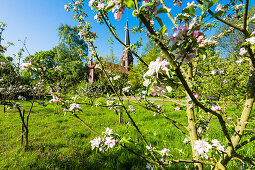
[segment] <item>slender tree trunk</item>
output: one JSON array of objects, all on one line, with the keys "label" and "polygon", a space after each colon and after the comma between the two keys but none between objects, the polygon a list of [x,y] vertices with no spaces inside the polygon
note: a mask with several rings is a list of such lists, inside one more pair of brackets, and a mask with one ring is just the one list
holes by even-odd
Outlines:
[{"label": "slender tree trunk", "polygon": [[120,107],[119,112],[119,124],[122,124],[123,120],[122,122],[122,109]]},{"label": "slender tree trunk", "polygon": [[[189,131],[191,144],[192,148],[193,157],[196,161],[198,159],[196,155],[196,151],[194,149],[195,141],[198,139],[197,134],[195,118],[194,112],[193,108],[189,108],[189,106],[187,103],[187,110],[186,110],[188,121],[188,129]],[[202,166],[203,165],[199,163],[195,163],[195,165],[194,163],[195,169],[199,169],[199,170],[203,169]]]},{"label": "slender tree trunk", "polygon": [[[190,139],[192,148],[193,159],[198,160],[198,158],[194,149],[195,141],[198,139],[197,134],[196,124],[194,110],[193,108],[190,108],[190,106],[187,102],[186,106],[187,110],[186,110],[188,122],[188,130],[190,135]],[[191,81],[193,77],[193,72],[192,65],[193,64],[189,63],[188,72],[188,77],[186,79],[189,86],[192,91],[192,86],[189,82]],[[201,170],[203,169],[202,164],[198,163],[195,163],[194,165],[195,169]],[[188,94],[187,95],[187,99],[190,98]]]}]

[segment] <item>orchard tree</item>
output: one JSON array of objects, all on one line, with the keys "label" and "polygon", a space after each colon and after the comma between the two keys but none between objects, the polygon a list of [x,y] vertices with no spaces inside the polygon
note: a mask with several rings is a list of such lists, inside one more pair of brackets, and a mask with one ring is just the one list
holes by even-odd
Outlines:
[{"label": "orchard tree", "polygon": [[[121,136],[116,136],[111,129],[107,128],[103,136],[93,130],[99,137],[91,141],[92,147],[103,151],[107,148],[112,148],[117,144],[152,164],[160,167],[182,162],[189,163],[194,163],[195,169],[202,169],[204,165],[209,165],[216,169],[225,169],[228,163],[234,159],[237,159],[255,166],[255,161],[238,150],[255,139],[254,133],[250,136],[243,135],[247,132],[246,128],[249,123],[253,123],[248,121],[251,116],[255,93],[255,60],[254,56],[255,40],[255,31],[247,28],[255,21],[255,16],[249,16],[249,0],[246,0],[244,5],[239,2],[231,1],[225,4],[220,4],[218,0],[197,0],[197,3],[190,1],[174,19],[171,14],[170,3],[163,0],[144,0],[143,2],[134,0],[116,1],[115,0],[105,1],[90,0],[88,3],[95,13],[94,19],[100,24],[105,24],[116,39],[120,43],[150,69],[143,75],[144,79],[144,84],[147,88],[147,94],[165,96],[166,91],[171,92],[177,84],[183,88],[183,92],[186,96],[186,101],[178,102],[168,97],[172,101],[186,109],[187,122],[186,126],[168,117],[160,110],[160,106],[156,107],[152,104],[144,106],[150,110],[154,109],[157,114],[165,118],[175,126],[184,136],[186,142],[189,142],[192,149],[192,158],[189,160],[184,160],[171,155],[171,151],[165,148],[160,151],[151,146],[131,115],[131,109],[126,106],[120,96],[119,92],[114,89],[113,84],[109,77],[101,60],[95,49],[94,42],[96,38],[96,34],[91,31],[93,29],[90,23],[84,21],[88,14],[85,14],[87,1],[80,0],[64,6],[66,10],[75,12],[74,18],[79,20],[80,35],[89,45],[91,54],[98,60],[110,84],[119,100],[119,103],[129,118],[132,124],[141,137],[146,149],[150,152],[149,156],[138,153],[128,147],[126,143],[126,137],[122,140]],[[206,60],[207,56],[213,54],[218,43],[215,37],[207,38],[204,32],[210,29],[214,25],[207,22],[211,17],[231,27],[230,32],[237,30],[241,32],[244,40],[240,49],[240,59],[247,59],[250,63],[248,79],[246,86],[246,96],[243,105],[243,110],[233,122],[234,126],[227,128],[227,121],[231,114],[229,110],[223,114],[219,103],[210,101],[204,102],[204,97],[199,94],[196,85],[199,84],[197,76],[204,76],[198,73],[199,64],[203,64]],[[151,41],[154,41],[161,50],[162,56],[151,62],[148,66],[135,51],[133,45],[127,46],[119,39],[115,29],[109,17],[110,11],[114,11],[114,18],[119,21],[127,8],[132,10],[133,17],[138,18],[140,23],[137,30],[143,28],[148,30],[147,34]],[[210,136],[206,136],[206,128],[212,117],[216,119],[225,138],[225,141],[219,141]],[[163,23],[171,21],[174,26],[172,35]],[[229,18],[234,12],[238,20],[235,22],[230,22]],[[175,0],[174,5],[182,6],[182,1]],[[199,117],[207,121],[200,122],[197,118]],[[166,14],[167,18],[159,16],[162,13]],[[195,108],[199,108],[200,111],[196,112]],[[223,143],[227,144],[225,149]],[[150,168],[153,166],[149,165],[146,167]],[[225,31],[221,36],[225,36]],[[214,70],[209,70],[205,74]],[[211,66],[212,62],[207,65]]]}]

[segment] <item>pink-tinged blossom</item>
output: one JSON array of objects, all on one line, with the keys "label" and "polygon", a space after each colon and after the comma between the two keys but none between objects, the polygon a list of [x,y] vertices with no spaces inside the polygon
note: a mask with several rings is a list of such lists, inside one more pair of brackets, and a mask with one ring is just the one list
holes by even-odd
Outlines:
[{"label": "pink-tinged blossom", "polygon": [[153,168],[151,164],[149,163],[146,164],[146,169],[153,170]]},{"label": "pink-tinged blossom", "polygon": [[213,139],[212,142],[212,146],[214,146],[221,152],[225,152],[224,145],[223,147],[217,139]]},{"label": "pink-tinged blossom", "polygon": [[183,140],[184,143],[189,143],[190,141],[190,139],[188,138],[184,138],[184,142]]},{"label": "pink-tinged blossom", "polygon": [[197,130],[197,134],[202,134],[203,132],[203,130],[200,126]]},{"label": "pink-tinged blossom", "polygon": [[154,112],[153,116],[156,116],[157,114],[158,113]]},{"label": "pink-tinged blossom", "polygon": [[175,111],[179,111],[180,109],[179,105],[178,107],[177,105],[175,108]]},{"label": "pink-tinged blossom", "polygon": [[193,102],[192,104],[189,105],[189,109],[193,108],[195,106]]},{"label": "pink-tinged blossom", "polygon": [[240,59],[236,61],[238,65],[241,65],[244,61],[244,59]]},{"label": "pink-tinged blossom", "polygon": [[162,155],[163,156],[167,156],[169,154],[170,150],[165,148],[164,149],[160,151]]},{"label": "pink-tinged blossom", "polygon": [[122,76],[118,75],[117,75],[112,79],[117,80]]},{"label": "pink-tinged blossom", "polygon": [[[147,0],[143,0],[142,5],[145,5],[149,3],[151,1]],[[144,9],[147,10],[150,8],[148,6],[144,6]]]},{"label": "pink-tinged blossom", "polygon": [[131,105],[129,105],[129,110],[133,112],[135,111],[134,107]]},{"label": "pink-tinged blossom", "polygon": [[144,77],[148,76],[152,76],[155,72],[156,73],[156,77],[158,77],[158,73],[162,70],[162,71],[167,72],[169,71],[167,67],[166,66],[170,64],[166,59],[162,60],[162,57],[159,57],[155,60],[157,61],[154,61],[150,62],[149,66],[149,70],[144,74]]},{"label": "pink-tinged blossom", "polygon": [[158,87],[155,83],[151,89],[150,94],[153,96],[157,96],[155,95],[159,96],[163,94],[166,94],[166,87],[162,84],[161,83]]},{"label": "pink-tinged blossom", "polygon": [[213,75],[217,73],[217,70],[213,70],[208,74],[212,74]]},{"label": "pink-tinged blossom", "polygon": [[108,147],[110,148],[114,148],[112,147],[115,146],[118,141],[114,139],[111,137],[106,137],[105,140],[104,144]]},{"label": "pink-tinged blossom", "polygon": [[224,6],[225,5],[218,4],[215,10],[215,11],[220,12],[218,11],[223,11],[224,12],[226,10]]},{"label": "pink-tinged blossom", "polygon": [[192,36],[195,38],[198,38],[200,34],[199,30],[196,30],[192,32]]},{"label": "pink-tinged blossom", "polygon": [[99,21],[100,18],[98,14],[97,13],[94,17],[94,21],[95,20]]},{"label": "pink-tinged blossom", "polygon": [[158,109],[162,108],[162,104],[158,104],[157,107]]},{"label": "pink-tinged blossom", "polygon": [[197,42],[202,42],[204,39],[204,35],[200,35],[197,39]]},{"label": "pink-tinged blossom", "polygon": [[76,5],[80,5],[82,3],[80,1],[76,1],[75,4]]},{"label": "pink-tinged blossom", "polygon": [[199,95],[197,94],[193,94],[196,99],[199,99]]},{"label": "pink-tinged blossom", "polygon": [[101,139],[99,136],[98,138],[96,138],[90,141],[92,148],[93,150],[95,147],[99,148],[102,140]]},{"label": "pink-tinged blossom", "polygon": [[114,102],[114,101],[107,100],[107,106],[111,106]]},{"label": "pink-tinged blossom", "polygon": [[70,9],[68,5],[64,5],[64,9],[67,11],[69,11],[69,9]]},{"label": "pink-tinged blossom", "polygon": [[220,111],[221,109],[221,107],[219,106],[215,106],[217,105],[213,106],[212,105],[211,110],[216,111]]},{"label": "pink-tinged blossom", "polygon": [[103,133],[108,136],[109,136],[113,134],[113,130],[108,127],[104,129],[107,130]]},{"label": "pink-tinged blossom", "polygon": [[218,74],[220,74],[225,73],[223,72],[227,69],[224,68],[220,70],[218,70]]},{"label": "pink-tinged blossom", "polygon": [[240,49],[239,55],[243,56],[244,55],[248,52],[247,51],[244,47]]},{"label": "pink-tinged blossom", "polygon": [[49,103],[59,103],[61,100],[62,99],[54,96],[53,95],[53,99],[50,100]]},{"label": "pink-tinged blossom", "polygon": [[126,87],[122,89],[124,92],[129,92],[129,91],[131,87],[129,86]]},{"label": "pink-tinged blossom", "polygon": [[77,7],[75,5],[73,9],[74,12],[77,11]]},{"label": "pink-tinged blossom", "polygon": [[143,86],[147,87],[147,85],[148,87],[150,83],[151,83],[149,79],[145,79],[144,83],[143,81]]},{"label": "pink-tinged blossom", "polygon": [[75,109],[82,110],[81,106],[78,104],[74,103],[70,105],[69,111],[71,111]]},{"label": "pink-tinged blossom", "polygon": [[208,153],[211,148],[212,150],[212,145],[211,145],[207,142],[204,140],[196,140],[195,143],[194,150],[196,150],[196,154],[201,156],[202,157],[203,157],[207,159],[208,159],[207,153]]},{"label": "pink-tinged blossom", "polygon": [[99,10],[103,10],[105,5],[104,3],[99,3],[97,6],[97,7]]},{"label": "pink-tinged blossom", "polygon": [[20,66],[21,71],[22,70],[27,69],[32,67],[32,66],[31,62],[27,62],[29,63],[22,63]]},{"label": "pink-tinged blossom", "polygon": [[146,149],[150,151],[152,151],[152,149],[151,144],[150,146],[146,146]]},{"label": "pink-tinged blossom", "polygon": [[245,40],[250,43],[252,45],[254,45],[255,43],[255,36],[248,38]]},{"label": "pink-tinged blossom", "polygon": [[238,4],[240,5],[236,5],[234,6],[235,10],[238,10],[243,8],[244,6],[244,4]]},{"label": "pink-tinged blossom", "polygon": [[90,0],[89,3],[89,7],[90,5],[91,9],[93,9],[93,5],[95,1],[96,0]]},{"label": "pink-tinged blossom", "polygon": [[195,3],[193,0],[190,4],[188,1],[187,6],[188,7],[193,6]]}]

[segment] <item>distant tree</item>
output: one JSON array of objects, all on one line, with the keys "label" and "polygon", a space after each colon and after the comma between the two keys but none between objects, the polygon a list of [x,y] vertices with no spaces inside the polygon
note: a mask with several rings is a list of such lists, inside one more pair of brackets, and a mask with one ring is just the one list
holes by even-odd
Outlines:
[{"label": "distant tree", "polygon": [[[220,21],[217,25],[216,30],[216,35],[215,35],[218,39],[218,43],[219,43],[216,49],[217,50],[221,52],[221,57],[227,58],[232,57],[238,58],[237,57],[239,56],[234,56],[235,54],[239,54],[240,47],[244,41],[245,39],[244,35],[238,30],[237,29],[233,29],[227,25],[221,22]],[[228,17],[228,20],[232,23],[236,24],[240,24],[240,20],[242,20],[243,14],[241,15],[235,15],[235,14],[230,17]],[[253,5],[249,10],[248,16],[251,17],[255,14],[255,5]],[[248,28],[249,32],[252,32],[255,28],[255,23],[250,23]],[[224,33],[224,37],[223,35]]]},{"label": "distant tree", "polygon": [[61,88],[64,88],[72,86],[84,79],[84,77],[88,60],[87,56],[88,52],[88,48],[86,43],[79,37],[78,32],[79,34],[79,30],[77,27],[73,27],[66,25],[62,25],[58,28],[59,32],[59,37],[60,41],[59,45],[55,48],[57,54],[55,57],[55,61],[57,66],[61,66],[62,68],[62,72],[60,72],[60,76],[61,80],[59,86],[61,86]]}]

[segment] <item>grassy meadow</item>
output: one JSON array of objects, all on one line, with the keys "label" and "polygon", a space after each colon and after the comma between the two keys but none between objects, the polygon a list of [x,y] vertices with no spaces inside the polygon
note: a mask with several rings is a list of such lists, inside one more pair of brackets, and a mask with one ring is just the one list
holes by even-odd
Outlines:
[{"label": "grassy meadow", "polygon": [[[3,105],[0,105],[0,169],[122,169],[145,169],[147,162],[139,158],[133,154],[121,148],[102,153],[91,149],[90,141],[97,136],[88,129],[76,118],[69,113],[65,114],[60,110],[57,114],[54,114],[55,104],[50,104],[45,107],[39,105],[35,102],[29,122],[29,147],[26,152],[20,145],[21,120],[16,109],[8,109],[5,114],[3,110]],[[175,159],[181,158],[186,159],[191,158],[191,148],[183,142],[185,136],[164,118],[158,115],[153,117],[153,111],[147,111],[137,104],[131,103],[137,111],[132,115],[134,119],[147,140],[151,145],[159,150],[166,148],[170,149],[171,153]],[[139,135],[129,121],[127,117],[123,112],[124,124],[118,124],[118,115],[114,112],[105,107],[85,105],[81,104],[83,111],[78,114],[81,118],[93,128],[101,133],[105,131],[104,127],[109,127],[123,137],[130,137],[137,143],[136,147],[131,146],[135,151],[143,155],[150,154],[146,150]],[[174,111],[175,105],[169,102],[154,102],[162,104],[167,116],[186,125],[186,116],[185,111]],[[209,135],[210,139],[218,139],[222,144],[227,145],[223,141],[223,135],[218,124],[213,117],[209,125],[210,126]],[[253,142],[240,149],[239,153],[245,153],[246,156],[255,157],[255,146]],[[175,164],[169,169],[192,169],[192,164]],[[229,169],[237,169],[237,166],[243,166],[239,161],[233,162],[229,165]],[[241,110],[234,105],[227,109],[236,114]],[[29,102],[22,103],[27,111],[30,105]],[[78,102],[83,103],[82,98]],[[248,127],[254,129],[254,125]],[[180,153],[181,148],[184,153]],[[210,169],[210,167],[205,167],[205,169]]]}]

